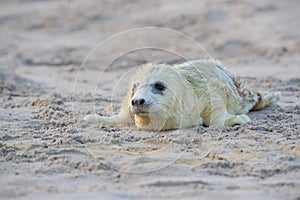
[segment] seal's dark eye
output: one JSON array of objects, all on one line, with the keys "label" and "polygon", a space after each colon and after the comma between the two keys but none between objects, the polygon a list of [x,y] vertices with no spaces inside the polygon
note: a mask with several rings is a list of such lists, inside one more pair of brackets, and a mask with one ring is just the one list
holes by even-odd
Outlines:
[{"label": "seal's dark eye", "polygon": [[154,86],[157,90],[162,91],[166,88],[162,83],[155,83]]}]

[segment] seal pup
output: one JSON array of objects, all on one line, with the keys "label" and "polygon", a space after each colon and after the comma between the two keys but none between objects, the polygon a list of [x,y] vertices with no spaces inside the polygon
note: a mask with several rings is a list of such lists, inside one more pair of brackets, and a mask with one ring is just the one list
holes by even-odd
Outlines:
[{"label": "seal pup", "polygon": [[264,91],[253,91],[245,88],[239,79],[235,77],[225,69],[219,61],[211,60],[195,60],[176,65],[158,64],[146,64],[139,67],[131,81],[128,93],[125,99],[118,115],[110,117],[101,116],[96,114],[87,115],[84,120],[88,122],[103,123],[108,125],[129,124],[133,124],[143,130],[147,130],[158,131],[174,129],[181,129],[199,125],[204,125],[208,126],[215,125],[232,126],[236,124],[245,124],[251,120],[246,114],[250,111],[255,110],[259,110],[277,103],[280,97],[280,92],[271,93]]}]

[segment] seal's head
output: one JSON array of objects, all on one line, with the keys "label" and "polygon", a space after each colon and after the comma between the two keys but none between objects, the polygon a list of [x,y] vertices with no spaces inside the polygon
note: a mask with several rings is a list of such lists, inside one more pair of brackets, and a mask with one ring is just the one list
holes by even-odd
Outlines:
[{"label": "seal's head", "polygon": [[180,72],[171,66],[161,64],[159,65],[148,64],[141,67],[137,72],[131,83],[131,91],[129,105],[129,111],[135,123],[139,128],[159,131],[174,128],[179,128],[180,126],[184,105],[183,98],[189,86],[187,81]]}]

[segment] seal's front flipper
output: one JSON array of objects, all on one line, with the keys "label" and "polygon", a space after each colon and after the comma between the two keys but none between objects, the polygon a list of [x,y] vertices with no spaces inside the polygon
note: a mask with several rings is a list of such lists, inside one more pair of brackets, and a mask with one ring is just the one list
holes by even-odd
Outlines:
[{"label": "seal's front flipper", "polygon": [[103,123],[109,125],[113,125],[124,124],[129,123],[128,118],[127,116],[118,115],[111,117],[106,117],[95,114],[89,114],[83,118],[84,120],[84,121],[92,123]]},{"label": "seal's front flipper", "polygon": [[248,116],[244,114],[238,115],[228,115],[227,113],[227,118],[225,120],[224,125],[227,126],[240,125],[245,124],[251,121],[249,117]]}]

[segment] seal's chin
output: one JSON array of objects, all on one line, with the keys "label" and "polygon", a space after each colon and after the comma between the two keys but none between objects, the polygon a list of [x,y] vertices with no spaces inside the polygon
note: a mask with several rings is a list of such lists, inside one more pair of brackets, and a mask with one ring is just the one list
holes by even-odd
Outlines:
[{"label": "seal's chin", "polygon": [[159,131],[163,130],[164,129],[167,118],[167,116],[165,112],[161,109],[139,110],[134,110],[133,108],[132,113],[134,114],[134,118],[135,122],[138,127],[146,130]]}]

